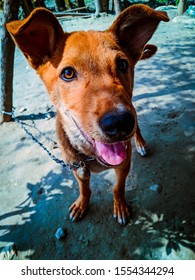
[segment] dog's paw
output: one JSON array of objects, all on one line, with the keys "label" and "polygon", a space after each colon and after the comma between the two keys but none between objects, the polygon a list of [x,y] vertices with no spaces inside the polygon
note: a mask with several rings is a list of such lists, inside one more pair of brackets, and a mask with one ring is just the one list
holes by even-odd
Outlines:
[{"label": "dog's paw", "polygon": [[136,143],[136,149],[138,153],[139,154],[144,157],[145,156],[147,155],[147,146],[145,142],[143,145],[139,143],[140,144]]},{"label": "dog's paw", "polygon": [[138,126],[136,131],[134,135],[136,149],[138,153],[142,156],[146,156],[147,154],[147,145],[140,131],[139,126]]},{"label": "dog's paw", "polygon": [[71,206],[69,209],[70,213],[70,220],[75,221],[77,221],[81,219],[84,215],[88,207],[89,199],[79,197]]},{"label": "dog's paw", "polygon": [[116,200],[115,198],[114,205],[114,212],[113,216],[116,221],[121,225],[123,226],[127,224],[130,218],[131,212],[129,207],[125,200]]}]

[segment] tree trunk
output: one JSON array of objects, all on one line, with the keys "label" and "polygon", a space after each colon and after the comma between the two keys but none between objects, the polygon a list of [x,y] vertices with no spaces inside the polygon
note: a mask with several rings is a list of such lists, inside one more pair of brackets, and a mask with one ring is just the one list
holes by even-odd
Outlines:
[{"label": "tree trunk", "polygon": [[120,14],[122,10],[121,5],[121,1],[119,0],[114,0],[115,14],[118,15]]},{"label": "tree trunk", "polygon": [[65,4],[64,0],[56,0],[54,1],[55,3],[55,10],[58,12],[65,10]]},{"label": "tree trunk", "polygon": [[33,11],[34,7],[31,0],[21,0],[21,2],[22,8],[24,12],[26,17]]},{"label": "tree trunk", "polygon": [[73,6],[70,0],[65,0],[65,5],[67,10],[70,9],[74,8],[73,7]]},{"label": "tree trunk", "polygon": [[179,1],[178,10],[178,14],[179,16],[184,15],[182,14],[186,11],[187,5],[187,0],[181,0]]},{"label": "tree trunk", "polygon": [[15,45],[14,43],[6,28],[5,27],[5,23],[9,22],[10,21],[18,19],[18,13],[20,0],[15,0],[13,4],[13,0],[5,0],[4,3],[4,19],[2,31],[1,46],[1,82],[0,111],[0,122],[7,122],[12,120],[12,117],[3,113],[3,111],[8,112],[12,112],[13,100],[12,96],[13,92],[13,77],[14,55]]},{"label": "tree trunk", "polygon": [[85,4],[84,0],[77,0],[76,3],[77,1],[77,6],[80,7],[84,7],[85,5]]},{"label": "tree trunk", "polygon": [[97,15],[102,12],[104,12],[108,13],[109,4],[109,0],[94,0],[96,12]]},{"label": "tree trunk", "polygon": [[37,7],[42,7],[46,8],[46,6],[44,0],[34,0],[34,6]]},{"label": "tree trunk", "polygon": [[102,11],[108,13],[109,9],[109,0],[101,0],[102,4]]},{"label": "tree trunk", "polygon": [[102,12],[101,0],[94,0],[95,4],[95,8],[96,12],[95,11],[96,15],[100,15],[98,14]]}]

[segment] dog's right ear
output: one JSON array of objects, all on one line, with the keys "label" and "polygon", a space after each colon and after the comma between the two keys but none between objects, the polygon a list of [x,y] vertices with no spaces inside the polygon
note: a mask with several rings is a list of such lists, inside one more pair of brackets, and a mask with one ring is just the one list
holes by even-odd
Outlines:
[{"label": "dog's right ear", "polygon": [[57,19],[49,10],[42,8],[37,8],[24,20],[13,21],[6,24],[6,27],[16,44],[21,50],[33,68],[36,69],[41,65],[48,61],[51,57],[55,49],[56,45],[60,38],[64,38],[64,33],[62,28]]}]

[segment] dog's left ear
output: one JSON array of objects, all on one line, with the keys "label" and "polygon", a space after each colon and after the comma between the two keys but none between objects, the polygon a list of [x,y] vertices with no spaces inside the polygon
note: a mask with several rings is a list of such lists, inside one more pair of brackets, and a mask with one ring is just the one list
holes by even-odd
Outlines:
[{"label": "dog's left ear", "polygon": [[[145,5],[141,4],[136,4],[138,5],[133,5],[128,8],[121,13],[114,22],[108,31],[113,32],[117,39],[120,45],[128,55],[130,55],[136,63],[139,59],[143,59],[148,58],[153,55],[156,51],[156,49],[149,47],[148,52],[144,54],[144,48],[146,44],[150,39],[155,31],[160,21],[168,22],[169,20],[166,12],[156,11]],[[145,47],[145,52],[147,49]]]},{"label": "dog's left ear", "polygon": [[48,61],[53,54],[57,44],[60,39],[64,38],[64,34],[63,30],[56,17],[49,10],[42,8],[37,8],[24,20],[13,21],[6,24],[6,27],[16,44],[21,50],[33,68],[36,69],[41,65]]},{"label": "dog's left ear", "polygon": [[148,45],[145,45],[141,56],[139,60],[143,60],[147,59],[151,57],[155,54],[157,50],[157,46],[150,44],[146,44]]}]

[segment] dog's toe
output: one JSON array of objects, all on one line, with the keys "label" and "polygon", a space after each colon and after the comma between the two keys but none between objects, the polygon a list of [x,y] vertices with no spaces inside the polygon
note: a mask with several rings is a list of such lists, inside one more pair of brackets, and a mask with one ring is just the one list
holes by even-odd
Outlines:
[{"label": "dog's toe", "polygon": [[117,221],[121,226],[125,226],[128,222],[130,217],[122,217],[122,219],[119,215],[118,217],[115,215],[113,215],[113,216],[116,222]]},{"label": "dog's toe", "polygon": [[136,132],[134,136],[135,138],[135,143],[137,152],[142,156],[146,156],[147,154],[147,145],[142,135],[141,134],[139,127],[138,127]]},{"label": "dog's toe", "polygon": [[147,155],[147,147],[145,146],[139,145],[141,146],[137,145],[136,144],[136,149],[139,154],[144,157],[145,156]]},{"label": "dog's toe", "polygon": [[87,209],[88,205],[88,200],[82,199],[79,197],[71,206],[69,209],[70,213],[70,217],[69,215],[71,221],[77,221],[81,219],[84,215]]},{"label": "dog's toe", "polygon": [[75,208],[75,211],[70,213],[70,217],[69,215],[71,221],[75,222],[81,219],[84,213],[83,211],[77,210]]},{"label": "dog's toe", "polygon": [[85,210],[75,207],[72,211],[71,210],[70,217],[69,215],[71,221],[75,222],[79,220],[83,217]]},{"label": "dog's toe", "polygon": [[127,224],[130,218],[131,212],[129,207],[126,202],[127,201],[120,202],[116,202],[115,200],[114,207],[114,212],[113,216],[116,221],[121,225],[123,226]]}]

